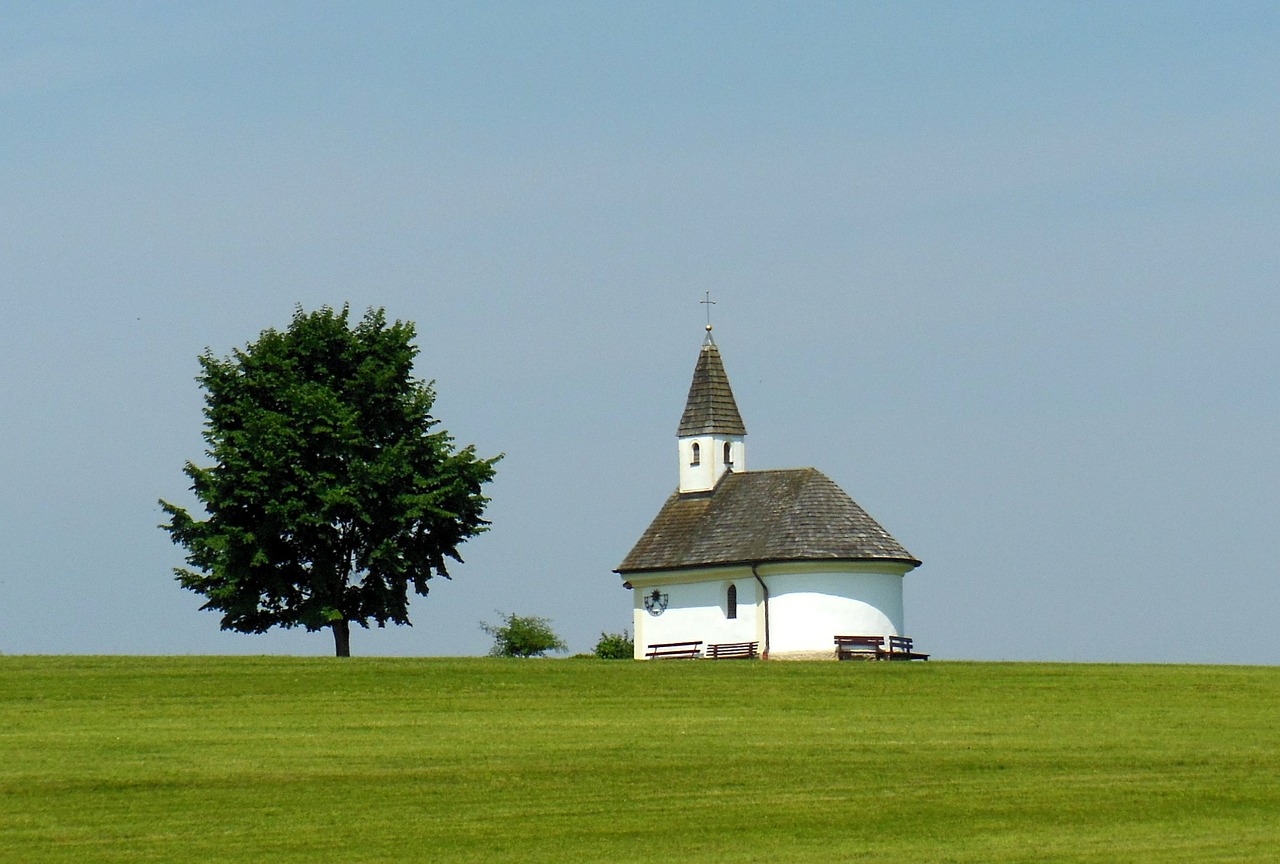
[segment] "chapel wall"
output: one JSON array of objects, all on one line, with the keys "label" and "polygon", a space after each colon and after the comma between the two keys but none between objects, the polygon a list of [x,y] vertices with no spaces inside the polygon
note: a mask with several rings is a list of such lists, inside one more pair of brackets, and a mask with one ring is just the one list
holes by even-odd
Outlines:
[{"label": "chapel wall", "polygon": [[767,580],[770,591],[770,656],[778,660],[789,654],[834,656],[833,637],[837,635],[901,635],[903,630],[903,579],[900,573],[872,572],[815,572],[771,575]]},{"label": "chapel wall", "polygon": [[[655,589],[667,597],[665,610],[659,615],[651,615],[644,606],[645,597],[652,594],[654,588],[634,589],[634,609],[635,659],[643,659],[649,644],[701,640],[704,648],[713,643],[764,641],[758,628],[763,615],[759,603],[759,588],[748,575],[748,579],[733,579],[664,585]],[[737,618],[727,618],[727,589],[730,583],[737,587]]]}]

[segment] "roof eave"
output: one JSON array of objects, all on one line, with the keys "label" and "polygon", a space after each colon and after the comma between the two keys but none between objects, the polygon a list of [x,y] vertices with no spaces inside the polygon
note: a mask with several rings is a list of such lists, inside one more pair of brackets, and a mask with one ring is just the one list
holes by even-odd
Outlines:
[{"label": "roof eave", "polygon": [[922,561],[914,558],[904,558],[888,556],[859,557],[847,556],[835,557],[798,557],[730,560],[681,565],[674,567],[615,568],[612,572],[622,576],[629,574],[643,574],[731,567],[745,567],[769,565],[801,563],[837,563],[841,562],[856,563],[892,563],[902,565],[909,565],[908,571],[921,566]]}]

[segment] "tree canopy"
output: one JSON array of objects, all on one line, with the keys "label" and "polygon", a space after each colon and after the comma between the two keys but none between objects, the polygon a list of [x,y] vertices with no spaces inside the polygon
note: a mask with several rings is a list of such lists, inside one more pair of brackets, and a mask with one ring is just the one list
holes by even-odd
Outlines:
[{"label": "tree canopy", "polygon": [[489,655],[497,657],[543,657],[549,651],[563,652],[568,650],[568,646],[553,630],[549,619],[537,616],[520,616],[513,613],[499,613],[502,623],[498,624],[480,623],[481,629],[495,640]]},{"label": "tree canopy", "polygon": [[204,434],[212,467],[187,463],[184,470],[207,518],[192,517],[185,508],[160,500],[171,521],[161,526],[187,551],[186,567],[174,569],[181,586],[206,596],[202,609],[222,611],[221,628],[260,634],[273,627],[332,628],[337,656],[349,656],[350,624],[408,624],[409,589],[424,596],[434,575],[449,578],[445,559],[461,562],[458,546],[485,529],[483,484],[492,479],[499,456],[482,460],[471,445],[459,449],[431,415],[435,394],[432,384],[413,377],[414,324],[397,321],[388,325],[383,309],[370,310],[352,327],[345,305],[339,312],[327,307],[309,313],[298,307],[287,331],[264,330],[256,341],[224,358],[201,354],[199,382],[205,391]]}]

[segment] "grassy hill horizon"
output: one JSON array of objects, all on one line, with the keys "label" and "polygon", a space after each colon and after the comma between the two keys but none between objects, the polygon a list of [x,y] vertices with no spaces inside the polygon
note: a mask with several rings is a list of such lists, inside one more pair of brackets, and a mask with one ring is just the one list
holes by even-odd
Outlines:
[{"label": "grassy hill horizon", "polygon": [[725,862],[892,861],[897,862],[1280,861],[1280,669],[1270,667],[1017,663],[731,663],[399,658],[0,656],[0,860],[17,862],[218,861],[498,861]]}]

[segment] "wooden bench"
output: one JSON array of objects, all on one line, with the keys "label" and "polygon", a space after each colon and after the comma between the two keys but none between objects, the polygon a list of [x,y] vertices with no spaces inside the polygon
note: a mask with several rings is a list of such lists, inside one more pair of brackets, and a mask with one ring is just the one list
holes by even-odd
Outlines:
[{"label": "wooden bench", "polygon": [[881,659],[887,655],[883,648],[884,636],[836,635],[834,639],[836,656],[838,660],[858,659]]},{"label": "wooden bench", "polygon": [[912,660],[921,659],[926,661],[930,658],[928,654],[913,651],[913,639],[902,636],[890,636],[888,656],[889,660]]},{"label": "wooden bench", "polygon": [[702,644],[702,640],[692,641],[649,644],[645,657],[649,659],[694,659],[699,657]]},{"label": "wooden bench", "polygon": [[758,641],[737,643],[719,643],[709,645],[705,656],[709,659],[756,659],[758,655]]}]

